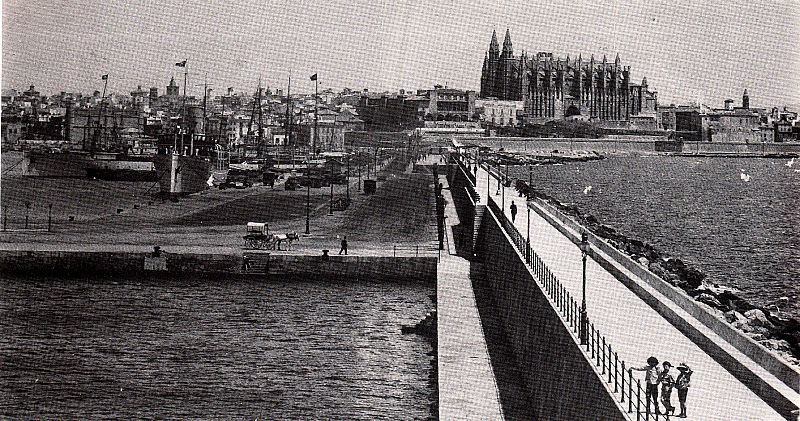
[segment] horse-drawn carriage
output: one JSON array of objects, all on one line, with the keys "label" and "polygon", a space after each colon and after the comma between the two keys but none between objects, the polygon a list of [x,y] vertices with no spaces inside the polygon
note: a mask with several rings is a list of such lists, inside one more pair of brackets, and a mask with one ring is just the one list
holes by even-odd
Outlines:
[{"label": "horse-drawn carriage", "polygon": [[284,234],[270,234],[268,223],[248,222],[244,239],[246,248],[273,250],[281,250],[281,244],[286,241],[288,250],[291,248],[293,242],[299,240],[299,236],[296,232],[292,232]]},{"label": "horse-drawn carriage", "polygon": [[247,222],[246,233],[244,237],[245,248],[262,249],[274,249],[276,241],[273,234],[272,236],[269,232],[269,226],[267,223]]}]

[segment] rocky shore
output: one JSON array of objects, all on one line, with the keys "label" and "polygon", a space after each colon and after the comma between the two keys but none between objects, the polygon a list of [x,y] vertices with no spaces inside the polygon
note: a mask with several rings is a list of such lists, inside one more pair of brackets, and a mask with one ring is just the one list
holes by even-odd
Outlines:
[{"label": "rocky shore", "polygon": [[631,238],[600,222],[594,216],[583,214],[576,205],[565,204],[518,179],[516,187],[519,193],[530,198],[537,197],[547,201],[555,206],[562,212],[573,217],[582,225],[617,249],[625,253],[655,274],[671,284],[682,289],[693,298],[709,307],[733,326],[794,365],[800,366],[800,322],[794,319],[781,316],[780,307],[788,302],[788,297],[783,297],[777,302],[766,307],[758,307],[739,297],[735,289],[705,282],[705,274],[695,268],[689,266],[679,259],[657,250],[650,244]]},{"label": "rocky shore", "polygon": [[572,152],[555,150],[547,152],[542,151],[525,153],[517,152],[508,152],[501,149],[495,152],[489,148],[481,148],[481,160],[494,166],[501,165],[544,165],[563,164],[569,162],[585,162],[605,159],[605,157],[595,152]]}]

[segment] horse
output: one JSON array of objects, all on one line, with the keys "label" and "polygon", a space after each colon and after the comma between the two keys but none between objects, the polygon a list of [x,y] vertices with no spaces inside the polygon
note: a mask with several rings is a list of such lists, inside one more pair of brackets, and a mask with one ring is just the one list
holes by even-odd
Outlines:
[{"label": "horse", "polygon": [[291,250],[293,242],[300,238],[297,232],[291,232],[284,234],[273,234],[273,241],[276,245],[276,250],[281,250],[281,244],[284,240],[288,243],[287,250]]}]

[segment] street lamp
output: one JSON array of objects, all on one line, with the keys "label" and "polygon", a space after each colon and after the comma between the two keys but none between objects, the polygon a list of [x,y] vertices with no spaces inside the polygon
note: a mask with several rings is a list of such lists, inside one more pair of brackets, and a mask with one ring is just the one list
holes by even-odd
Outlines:
[{"label": "street lamp", "polygon": [[329,215],[333,215],[334,214],[333,209],[333,185],[334,185],[333,181],[334,165],[333,159],[330,159],[331,166],[330,173],[330,180],[329,178],[330,186],[330,206]]},{"label": "street lamp", "polygon": [[527,216],[527,228],[526,249],[526,260],[529,264],[530,262],[530,228],[530,213],[531,211],[530,206],[526,200]]},{"label": "street lamp", "polygon": [[582,256],[582,301],[580,313],[580,326],[579,333],[581,345],[588,345],[588,320],[586,308],[586,266],[587,256],[590,251],[590,244],[588,240],[588,234],[584,231],[581,236],[581,241],[579,244]]}]

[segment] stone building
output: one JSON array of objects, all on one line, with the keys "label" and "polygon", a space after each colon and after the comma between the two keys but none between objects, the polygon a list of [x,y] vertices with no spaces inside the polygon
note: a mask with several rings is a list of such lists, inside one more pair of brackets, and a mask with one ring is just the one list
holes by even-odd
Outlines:
[{"label": "stone building", "polygon": [[525,52],[518,57],[514,57],[509,33],[507,30],[502,53],[498,53],[497,41],[494,33],[484,61],[481,82],[481,98],[493,97],[503,100],[523,100],[525,105],[524,114],[527,122],[535,123],[572,117],[607,122],[622,122],[618,126],[627,126],[633,119],[639,124],[656,125],[657,92],[650,90],[645,77],[639,84],[633,82],[629,66],[623,66],[618,55],[612,63],[604,56],[601,62],[592,56],[585,61],[580,54],[577,59],[555,57],[550,52],[540,52],[530,57]]},{"label": "stone building", "polygon": [[481,123],[488,126],[516,126],[518,123],[517,114],[522,112],[524,109],[523,101],[502,100],[490,98],[484,99],[476,99],[475,104],[476,111],[480,116]]}]

